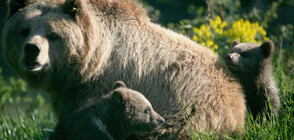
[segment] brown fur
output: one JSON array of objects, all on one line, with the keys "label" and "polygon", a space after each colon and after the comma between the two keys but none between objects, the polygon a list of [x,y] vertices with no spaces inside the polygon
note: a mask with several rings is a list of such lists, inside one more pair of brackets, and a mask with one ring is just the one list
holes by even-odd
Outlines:
[{"label": "brown fur", "polygon": [[228,67],[231,71],[238,79],[243,87],[245,92],[247,104],[249,109],[255,119],[258,115],[262,115],[263,112],[267,110],[269,113],[270,109],[266,109],[268,105],[267,103],[268,98],[276,114],[278,115],[278,111],[280,106],[280,103],[277,88],[275,84],[274,79],[272,75],[271,59],[274,52],[275,47],[272,41],[266,41],[261,45],[254,43],[241,43],[236,39],[233,44],[233,49],[232,53],[228,54],[227,59],[227,63]]},{"label": "brown fur", "polygon": [[[94,1],[68,0],[65,5],[59,5],[44,3],[35,3],[24,7],[22,11],[16,13],[8,20],[3,32],[3,45],[6,58],[13,69],[33,87],[43,89],[51,95],[54,110],[59,120],[102,96],[112,90],[111,86],[114,81],[122,80],[131,88],[142,93],[151,103],[156,111],[168,120],[152,136],[158,138],[177,139],[181,138],[188,139],[191,134],[189,130],[217,132],[222,133],[234,131],[243,126],[245,117],[245,102],[240,85],[223,67],[217,56],[208,49],[183,36],[150,22],[144,11],[134,2],[127,0],[98,0]],[[30,42],[42,46],[40,55],[36,56],[35,61],[39,64],[36,69],[28,70],[22,66],[28,61],[22,55],[24,54],[23,47],[32,37],[35,41]],[[18,33],[26,26],[30,28],[29,36],[24,36]],[[50,39],[50,33],[58,38]],[[192,128],[188,124],[187,119],[192,122]],[[76,8],[76,12],[71,12],[72,7]],[[40,21],[44,21],[36,26],[33,26]],[[47,48],[49,52],[42,53]],[[37,40],[35,36],[42,36]],[[20,23],[29,23],[24,25]]]},{"label": "brown fur", "polygon": [[55,130],[51,135],[50,139],[55,140],[79,140],[86,139],[117,140],[123,140],[127,138],[132,134],[141,133],[145,133],[154,129],[164,122],[164,119],[158,114],[154,111],[151,105],[147,99],[140,93],[131,89],[128,89],[125,84],[121,81],[117,81],[114,85],[114,90],[110,93],[104,96],[92,105],[81,110],[79,110],[66,117],[59,122]]}]

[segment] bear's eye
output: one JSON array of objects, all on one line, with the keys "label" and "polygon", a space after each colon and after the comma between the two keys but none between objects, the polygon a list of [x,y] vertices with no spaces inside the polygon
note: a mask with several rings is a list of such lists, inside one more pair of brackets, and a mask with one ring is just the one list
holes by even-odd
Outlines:
[{"label": "bear's eye", "polygon": [[27,37],[29,34],[30,33],[30,29],[28,28],[23,28],[25,29],[21,30],[21,34],[23,37]]},{"label": "bear's eye", "polygon": [[150,114],[150,110],[151,112],[150,108],[148,108],[144,110],[145,115],[146,114]]},{"label": "bear's eye", "polygon": [[242,51],[241,56],[246,57],[248,56],[248,53],[244,52],[243,53]]},{"label": "bear's eye", "polygon": [[54,41],[58,39],[59,39],[59,35],[58,35],[55,33],[49,33],[51,34],[47,35],[48,39],[52,41]]}]

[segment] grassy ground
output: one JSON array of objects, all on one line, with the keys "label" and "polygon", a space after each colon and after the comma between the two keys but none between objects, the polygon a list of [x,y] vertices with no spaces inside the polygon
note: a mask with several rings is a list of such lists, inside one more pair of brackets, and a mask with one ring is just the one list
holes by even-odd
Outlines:
[{"label": "grassy ground", "polygon": [[3,140],[16,140],[37,139],[48,139],[56,124],[55,118],[54,117],[52,113],[49,113],[52,111],[45,111],[40,109],[36,109],[32,112],[25,112],[20,109],[19,110],[10,112],[11,113],[5,114],[0,116],[0,139]]},{"label": "grassy ground", "polygon": [[[259,120],[263,123],[258,123],[251,120],[250,113],[248,116],[246,122],[244,135],[242,137],[237,135],[229,136],[222,136],[228,139],[269,139],[294,140],[294,73],[284,73],[282,69],[282,62],[277,58],[274,63],[274,70],[273,70],[277,85],[278,86],[281,103],[280,113],[278,118],[273,114],[271,114],[272,118],[268,121],[262,118]],[[15,107],[8,107],[10,108],[0,112],[2,112],[0,115],[0,140],[6,140],[39,139],[48,139],[50,134],[53,130],[56,124],[56,121],[52,112],[48,106],[38,106],[33,109],[28,110],[22,105]],[[192,139],[216,139],[220,138],[217,135],[201,134],[193,131]]]}]

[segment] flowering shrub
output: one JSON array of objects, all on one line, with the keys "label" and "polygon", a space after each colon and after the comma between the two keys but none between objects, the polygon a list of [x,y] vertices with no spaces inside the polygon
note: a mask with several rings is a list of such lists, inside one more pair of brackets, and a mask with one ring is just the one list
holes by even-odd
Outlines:
[{"label": "flowering shrub", "polygon": [[[260,23],[250,23],[250,21],[242,19],[240,19],[234,22],[230,25],[225,21],[222,21],[220,17],[218,16],[213,20],[208,20],[210,21],[206,24],[202,24],[199,28],[195,27],[193,29],[192,35],[193,33],[192,39],[204,46],[210,48],[213,52],[217,53],[224,50],[226,48],[231,45],[234,39],[238,39],[241,42],[249,42],[260,43],[268,39],[266,36],[266,32],[263,27],[258,24]],[[221,47],[226,47],[219,50],[217,50]]]},{"label": "flowering shrub", "polygon": [[231,43],[233,40],[232,38],[238,39],[241,42],[247,42],[262,43],[260,42],[270,39],[266,37],[266,31],[264,30],[262,26],[260,26],[258,22],[252,23],[251,23],[247,20],[240,19],[232,24],[231,28],[224,33],[224,35],[230,37],[229,40]]},{"label": "flowering shrub", "polygon": [[215,53],[219,46],[218,47],[217,40],[215,40],[219,38],[223,35],[224,31],[223,31],[227,24],[225,21],[223,23],[220,17],[219,16],[214,20],[209,20],[209,25],[205,24],[202,24],[199,28],[195,27],[193,29],[193,35],[192,39],[204,46],[208,47],[209,48],[213,51],[214,51]]}]

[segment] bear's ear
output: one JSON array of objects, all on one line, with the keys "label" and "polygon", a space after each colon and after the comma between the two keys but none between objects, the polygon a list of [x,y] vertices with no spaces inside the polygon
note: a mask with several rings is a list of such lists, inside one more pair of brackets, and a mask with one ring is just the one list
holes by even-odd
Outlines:
[{"label": "bear's ear", "polygon": [[17,12],[19,11],[24,7],[34,2],[32,1],[34,0],[8,0],[7,4],[8,6],[8,18],[9,18]]},{"label": "bear's ear", "polygon": [[232,47],[236,46],[236,45],[240,44],[239,40],[235,39],[233,42]]},{"label": "bear's ear", "polygon": [[124,82],[120,81],[116,81],[113,85],[114,89],[119,88],[127,88],[126,84]]},{"label": "bear's ear", "polygon": [[262,43],[260,47],[261,47],[263,53],[265,58],[271,57],[273,55],[275,48],[274,43],[270,40],[265,41],[264,43]]},{"label": "bear's ear", "polygon": [[114,102],[114,103],[123,104],[124,104],[127,98],[127,95],[124,91],[120,90],[116,90],[113,92],[112,99]]},{"label": "bear's ear", "polygon": [[63,3],[62,8],[64,12],[64,13],[68,14],[75,19],[76,19],[77,16],[80,16],[81,17],[86,14],[86,0],[66,0],[64,4]]}]

